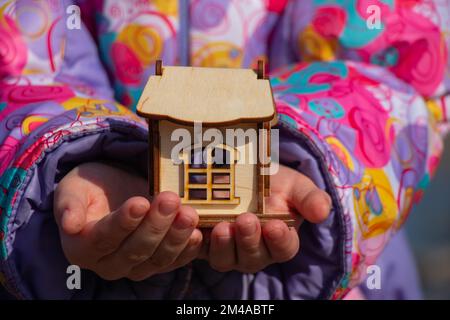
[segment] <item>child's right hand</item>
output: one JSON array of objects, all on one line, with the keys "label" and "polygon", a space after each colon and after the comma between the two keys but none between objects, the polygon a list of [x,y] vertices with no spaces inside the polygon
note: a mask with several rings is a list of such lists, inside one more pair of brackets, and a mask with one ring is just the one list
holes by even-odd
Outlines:
[{"label": "child's right hand", "polygon": [[147,182],[142,178],[117,168],[100,163],[86,163],[75,168],[62,179],[55,192],[54,203],[54,213],[60,232],[62,247],[69,262],[93,271],[106,280],[113,280],[125,277],[137,281],[142,280],[154,274],[167,272],[185,265],[197,257],[202,244],[202,234],[196,227],[199,218],[194,209],[180,205],[179,197],[173,193],[163,192],[158,195],[151,204],[146,198]]}]

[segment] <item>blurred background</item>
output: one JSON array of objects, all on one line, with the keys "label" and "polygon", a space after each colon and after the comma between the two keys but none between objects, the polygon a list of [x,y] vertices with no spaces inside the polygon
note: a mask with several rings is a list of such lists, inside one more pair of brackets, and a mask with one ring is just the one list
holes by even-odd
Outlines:
[{"label": "blurred background", "polygon": [[423,290],[425,299],[450,299],[450,137],[446,139],[445,147],[445,151],[438,170],[434,178],[426,191],[422,200],[412,211],[410,216],[406,224],[406,230],[410,240],[418,265],[418,269],[421,277]]}]

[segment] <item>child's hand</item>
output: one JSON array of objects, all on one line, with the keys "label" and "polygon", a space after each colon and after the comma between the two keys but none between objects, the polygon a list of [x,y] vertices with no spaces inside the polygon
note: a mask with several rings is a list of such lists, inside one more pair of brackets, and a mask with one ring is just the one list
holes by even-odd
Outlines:
[{"label": "child's hand", "polygon": [[[261,226],[256,216],[251,213],[246,213],[239,216],[234,224],[222,222],[215,226],[211,233],[209,249],[205,246],[201,256],[209,261],[210,265],[215,269],[223,272],[233,270],[250,273],[254,273],[261,270],[270,264],[288,261],[296,255],[299,249],[299,238],[296,228],[290,228],[283,222],[279,220],[270,221]],[[294,170],[280,165],[279,173],[271,177],[271,195],[266,202],[266,211],[270,213],[291,212],[296,218],[298,227],[303,217],[310,222],[317,223],[327,219],[331,206],[331,199],[327,193],[317,188],[310,179]]]},{"label": "child's hand", "polygon": [[163,192],[150,204],[146,197],[147,184],[146,180],[122,170],[99,163],[86,163],[75,168],[62,179],[55,192],[54,205],[54,214],[59,227],[62,247],[69,262],[94,271],[104,279],[113,280],[125,277],[137,281],[158,273],[167,272],[187,264],[197,256],[201,247],[202,233],[195,228],[198,222],[198,216],[193,208],[181,206],[179,197],[173,193]]}]

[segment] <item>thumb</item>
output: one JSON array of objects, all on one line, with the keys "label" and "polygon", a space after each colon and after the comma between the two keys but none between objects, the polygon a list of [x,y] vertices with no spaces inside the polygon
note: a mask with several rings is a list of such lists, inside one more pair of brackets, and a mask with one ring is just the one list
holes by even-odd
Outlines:
[{"label": "thumb", "polygon": [[60,229],[67,234],[71,235],[79,233],[82,230],[86,223],[87,199],[86,193],[83,195],[79,193],[68,191],[63,185],[61,189],[59,186],[55,192],[54,205],[54,214],[56,222]]},{"label": "thumb", "polygon": [[122,242],[137,228],[142,220],[148,212],[150,208],[150,203],[146,198],[140,197],[132,197],[124,202],[120,208],[105,216],[94,224],[90,233],[92,242],[99,252],[105,255],[109,254],[119,247]]},{"label": "thumb", "polygon": [[319,223],[325,220],[328,216],[330,212],[332,204],[331,198],[327,193],[316,186],[308,177],[301,175],[293,184],[290,194],[289,201],[306,220],[312,223]]}]

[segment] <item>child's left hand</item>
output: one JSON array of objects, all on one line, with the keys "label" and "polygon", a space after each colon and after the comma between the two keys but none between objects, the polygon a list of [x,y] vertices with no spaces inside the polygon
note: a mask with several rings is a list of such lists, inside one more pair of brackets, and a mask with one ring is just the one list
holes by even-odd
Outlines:
[{"label": "child's left hand", "polygon": [[212,268],[222,272],[234,270],[247,273],[256,273],[271,264],[288,261],[296,255],[299,249],[299,238],[297,229],[303,218],[312,223],[318,223],[324,221],[328,216],[331,209],[331,198],[326,192],[318,188],[309,178],[294,170],[281,165],[278,173],[271,177],[271,195],[266,201],[266,210],[271,213],[282,212],[291,212],[296,220],[296,228],[290,228],[280,220],[273,220],[266,223],[262,226],[254,213],[244,213],[237,218],[235,223],[221,222],[211,230],[209,245],[204,246],[201,258],[208,260]]}]

